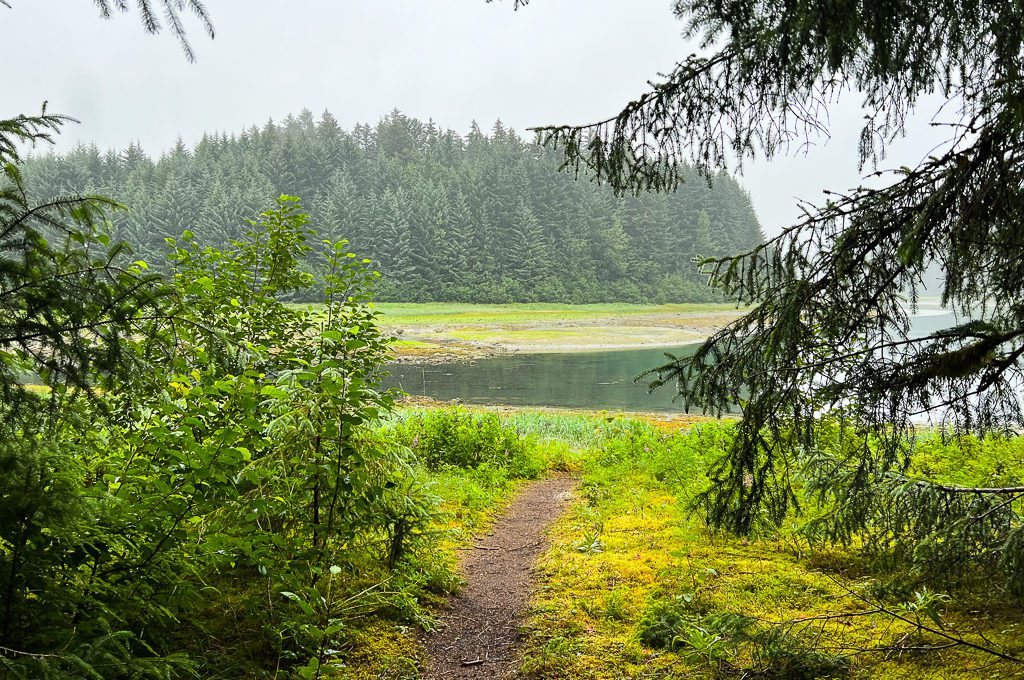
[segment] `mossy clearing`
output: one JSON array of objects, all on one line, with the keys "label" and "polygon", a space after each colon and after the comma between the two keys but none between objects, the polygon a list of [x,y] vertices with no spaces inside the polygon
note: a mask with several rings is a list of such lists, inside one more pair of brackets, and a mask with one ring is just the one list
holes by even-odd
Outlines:
[{"label": "mossy clearing", "polygon": [[[527,636],[519,674],[528,678],[982,678],[1022,676],[1024,669],[919,629],[875,608],[879,605],[931,627],[1020,657],[1024,651],[1021,603],[1007,594],[986,591],[982,581],[943,589],[942,581],[923,583],[868,558],[855,547],[811,546],[797,533],[800,517],[774,534],[745,539],[709,531],[691,510],[693,497],[707,485],[706,470],[729,436],[729,423],[676,421],[629,416],[559,413],[504,409],[500,418],[531,443],[536,462],[548,470],[570,471],[581,479],[576,502],[550,531],[551,547],[539,560],[541,573],[525,628]],[[521,483],[501,484],[482,494],[465,490],[466,476],[491,474],[453,469],[438,485],[451,512],[446,541],[437,547],[449,562],[476,528],[493,519]],[[964,449],[936,443],[925,447],[915,464],[966,481],[988,478],[996,471],[1024,466],[1021,444],[1014,439],[1002,447],[967,442]],[[414,626],[377,622],[373,639],[362,636],[352,677],[415,677],[419,661],[413,647],[396,657],[402,638],[412,645]]]}]

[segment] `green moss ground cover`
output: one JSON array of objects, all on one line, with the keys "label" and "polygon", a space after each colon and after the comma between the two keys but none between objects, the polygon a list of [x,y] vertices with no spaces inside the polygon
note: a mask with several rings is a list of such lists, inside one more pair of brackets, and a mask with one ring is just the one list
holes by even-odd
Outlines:
[{"label": "green moss ground cover", "polygon": [[[882,561],[853,547],[810,544],[799,532],[802,516],[772,533],[744,539],[708,530],[692,509],[695,496],[707,486],[706,470],[730,438],[730,423],[670,421],[601,414],[406,407],[367,431],[361,447],[405,449],[407,468],[391,490],[390,546],[400,526],[407,532],[396,560],[377,549],[351,551],[351,560],[329,576],[338,592],[331,620],[339,621],[319,677],[416,679],[423,665],[419,637],[434,626],[445,599],[460,586],[456,570],[460,549],[485,530],[529,479],[566,471],[581,478],[577,499],[551,531],[551,546],[541,560],[537,589],[527,621],[522,673],[527,678],[968,678],[1017,677],[1022,669],[915,627],[914,622],[1017,656],[1024,655],[1020,599],[985,586],[984,574],[954,582],[901,570],[898,555]],[[210,609],[192,619],[202,624],[193,645],[218,646],[221,661],[207,667],[219,677],[275,677],[273,659],[264,655],[275,644],[262,638],[249,613],[260,595],[249,573],[226,570],[207,580]],[[918,446],[912,469],[963,484],[995,483],[1024,469],[1024,441],[946,443],[928,437]],[[274,608],[302,608],[271,592]],[[877,610],[880,604],[905,620]]]},{"label": "green moss ground cover", "polygon": [[[898,559],[884,563],[868,559],[854,547],[810,545],[799,536],[800,517],[774,534],[746,539],[710,532],[691,510],[693,497],[707,486],[705,471],[730,434],[728,424],[711,423],[668,434],[637,421],[618,420],[601,424],[602,440],[583,459],[581,500],[554,526],[553,545],[541,562],[544,575],[528,626],[531,636],[523,668],[529,678],[970,678],[1017,677],[1022,669],[939,637],[876,610],[878,605],[949,634],[1018,656],[1024,651],[1020,601],[980,585],[952,587],[938,580],[901,573]],[[1022,468],[1021,441],[946,445],[931,437],[921,445],[914,465],[940,471],[951,481],[976,484]]]},{"label": "green moss ground cover", "polygon": [[[528,621],[522,674],[531,678],[987,678],[1024,675],[1018,667],[924,631],[876,610],[879,604],[908,619],[1016,655],[1024,654],[1020,600],[970,581],[951,583],[901,571],[899,561],[870,558],[855,546],[810,545],[800,534],[801,516],[774,533],[744,539],[710,531],[691,510],[694,497],[707,485],[705,471],[729,438],[729,423],[708,422],[682,427],[608,414],[568,414],[516,411],[499,416],[506,435],[515,431],[518,450],[505,454],[513,440],[496,436],[499,419],[491,413],[482,427],[478,419],[485,411],[406,409],[381,431],[416,446],[424,481],[438,495],[445,512],[434,528],[443,538],[432,553],[449,579],[460,546],[489,522],[526,479],[554,470],[573,472],[581,478],[577,501],[555,525]],[[416,633],[455,582],[441,580],[417,600],[425,619],[397,619],[388,611],[359,625],[347,657],[350,677],[417,677]],[[1020,439],[983,443],[968,439],[955,445],[927,437],[916,450],[915,469],[937,471],[952,483],[982,483],[1024,468],[1024,447]],[[474,444],[481,434],[494,445],[484,454]],[[431,429],[435,440],[427,444],[423,428]]]}]

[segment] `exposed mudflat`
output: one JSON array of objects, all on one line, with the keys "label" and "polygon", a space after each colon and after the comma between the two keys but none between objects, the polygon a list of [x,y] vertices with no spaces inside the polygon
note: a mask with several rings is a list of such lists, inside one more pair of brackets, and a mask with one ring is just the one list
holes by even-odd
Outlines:
[{"label": "exposed mudflat", "polygon": [[552,353],[668,347],[701,342],[739,316],[742,312],[716,310],[667,313],[602,314],[584,318],[559,318],[551,315],[539,315],[534,319],[503,322],[499,320],[477,319],[469,323],[390,323],[384,318],[384,330],[395,334],[401,341],[394,346],[396,360],[421,363],[442,363],[471,360],[507,353]]}]

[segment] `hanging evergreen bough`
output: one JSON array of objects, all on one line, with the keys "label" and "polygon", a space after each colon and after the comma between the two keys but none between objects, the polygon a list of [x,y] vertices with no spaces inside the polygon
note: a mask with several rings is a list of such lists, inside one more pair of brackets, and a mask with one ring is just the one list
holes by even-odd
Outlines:
[{"label": "hanging evergreen bough", "polygon": [[[214,38],[214,28],[203,3],[199,0],[135,0],[134,4],[138,12],[145,31],[151,34],[158,34],[166,25],[178,41],[188,60],[193,63],[196,59],[195,54],[188,40],[181,13],[189,12],[201,23],[203,30],[210,38]],[[128,0],[94,0],[102,18],[109,19],[117,12],[124,13],[129,12],[133,3]]]},{"label": "hanging evergreen bough", "polygon": [[[842,96],[861,96],[867,115],[860,137],[859,162],[877,164],[925,96],[941,94],[951,120],[949,144],[916,167],[874,174],[872,185],[830,195],[823,207],[804,205],[804,218],[773,239],[738,256],[700,260],[709,282],[753,310],[707,341],[693,356],[676,360],[652,372],[652,387],[674,384],[684,404],[718,412],[740,403],[745,416],[730,450],[714,469],[712,489],[703,498],[710,523],[742,533],[777,524],[800,505],[802,490],[830,500],[834,512],[812,525],[812,535],[842,540],[865,539],[870,549],[902,553],[920,566],[928,559],[996,567],[1020,590],[1014,570],[1024,557],[1020,528],[1020,480],[1009,480],[1006,487],[960,488],[907,477],[908,453],[923,422],[941,426],[946,436],[1012,436],[1022,425],[1021,390],[1024,347],[1024,147],[1024,91],[1020,71],[1024,41],[1024,15],[1018,5],[982,0],[841,4],[678,0],[674,10],[711,56],[691,56],[616,116],[592,125],[541,128],[547,142],[562,149],[568,170],[594,176],[622,192],[675,189],[688,162],[707,176],[751,158],[789,152],[827,134],[827,111]],[[943,270],[942,303],[956,313],[956,324],[920,337],[911,334],[910,323],[928,267]],[[841,412],[848,443],[836,449],[820,425],[821,414]],[[810,479],[798,488],[798,469]]]},{"label": "hanging evergreen bough", "polygon": [[[45,105],[40,115],[0,120],[0,307],[0,387],[6,404],[20,403],[27,396],[20,383],[28,376],[35,376],[48,386],[62,385],[88,389],[102,387],[113,374],[128,371],[139,363],[128,347],[131,334],[152,334],[169,316],[162,301],[168,290],[151,274],[129,258],[126,244],[110,242],[108,215],[121,207],[115,202],[101,196],[69,193],[34,202],[28,194],[21,169],[19,144],[48,141],[70,117],[47,113]],[[0,408],[5,417],[11,415],[6,408]]]}]

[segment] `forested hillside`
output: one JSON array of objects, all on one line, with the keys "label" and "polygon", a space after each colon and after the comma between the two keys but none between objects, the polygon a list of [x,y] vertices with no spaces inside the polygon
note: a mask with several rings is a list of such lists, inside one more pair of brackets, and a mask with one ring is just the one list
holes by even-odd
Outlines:
[{"label": "forested hillside", "polygon": [[692,256],[730,253],[753,246],[763,238],[748,196],[735,180],[723,173],[711,186],[693,173],[675,194],[617,198],[606,188],[559,173],[557,153],[527,142],[499,122],[486,135],[475,123],[466,136],[393,112],[375,126],[358,125],[349,133],[326,111],[317,121],[308,110],[298,115],[235,135],[208,135],[192,150],[181,143],[154,161],[138,144],[116,153],[83,146],[63,156],[47,155],[30,160],[25,170],[32,193],[39,198],[71,193],[94,192],[121,200],[129,209],[115,215],[116,237],[132,244],[138,256],[160,267],[168,253],[164,239],[189,229],[208,242],[223,244],[245,232],[248,220],[279,194],[302,196],[321,239],[348,239],[356,253],[371,258],[384,277],[381,300],[496,302],[698,301],[716,299],[691,264]]}]

